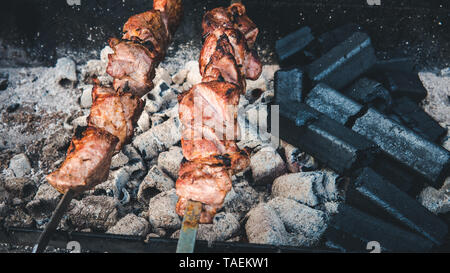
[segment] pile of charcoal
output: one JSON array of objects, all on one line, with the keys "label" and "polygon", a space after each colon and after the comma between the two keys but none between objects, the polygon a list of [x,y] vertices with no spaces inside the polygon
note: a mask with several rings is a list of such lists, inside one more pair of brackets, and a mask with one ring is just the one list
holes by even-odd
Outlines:
[{"label": "pile of charcoal", "polygon": [[[349,24],[315,37],[309,27],[304,27],[277,41],[276,48],[282,69],[275,73],[275,104],[280,104],[280,138],[298,147],[345,178],[339,186],[344,189],[345,202],[339,205],[324,234],[328,245],[346,251],[361,251],[370,242],[375,241],[383,251],[427,251],[448,243],[448,224],[433,213],[448,212],[448,196],[443,192],[433,206],[423,207],[425,195],[438,192],[449,174],[450,152],[441,146],[447,131],[421,108],[420,103],[428,94],[414,69],[414,63],[409,57],[378,61],[370,37],[357,25]],[[415,196],[427,185],[429,190],[421,192],[418,202]]]}]

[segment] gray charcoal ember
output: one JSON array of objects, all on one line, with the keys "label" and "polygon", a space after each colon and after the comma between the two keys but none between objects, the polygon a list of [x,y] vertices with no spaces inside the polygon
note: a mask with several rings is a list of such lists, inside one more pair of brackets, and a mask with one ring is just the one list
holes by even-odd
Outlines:
[{"label": "gray charcoal ember", "polygon": [[29,202],[26,206],[27,210],[34,219],[38,218],[39,219],[50,216],[56,207],[62,195],[61,193],[60,193],[48,183],[43,183],[38,189],[38,190],[32,201]]},{"label": "gray charcoal ember", "polygon": [[23,177],[17,177],[15,178],[8,178],[4,180],[3,186],[5,190],[9,193],[11,197],[16,197],[22,199],[24,200],[22,201],[27,201],[31,200],[36,192],[37,188],[33,180]]},{"label": "gray charcoal ember", "polygon": [[158,157],[158,167],[160,168],[169,175],[172,179],[176,179],[178,178],[178,174],[183,157],[182,149],[180,147],[176,146],[172,146],[168,151],[160,153]]},{"label": "gray charcoal ember", "polygon": [[302,172],[298,173],[293,173],[284,175],[279,177],[274,180],[272,187],[272,195],[275,197],[281,197],[288,198],[309,206],[312,207],[319,205],[320,201],[318,194],[319,192],[324,193],[325,191],[322,183],[324,179],[324,174],[321,172]]},{"label": "gray charcoal ember", "polygon": [[285,164],[283,160],[276,150],[270,146],[265,146],[267,147],[262,148],[255,154],[250,158],[250,166],[252,171],[252,175],[254,180],[256,184],[266,184],[270,183],[277,177],[285,173],[286,169]]},{"label": "gray charcoal ember", "polygon": [[356,102],[323,83],[319,83],[310,91],[305,100],[305,103],[314,109],[337,121],[341,124],[345,125],[362,110],[362,105]]},{"label": "gray charcoal ember", "polygon": [[226,196],[224,202],[224,211],[226,212],[235,214],[239,219],[243,218],[247,212],[258,204],[259,200],[259,195],[257,191],[252,187],[251,187],[247,181],[242,181],[237,183],[233,184],[233,188],[231,190]]},{"label": "gray charcoal ember", "polygon": [[189,71],[187,74],[186,80],[185,84],[192,86],[201,82],[202,78],[202,77],[200,74],[198,61],[190,61],[186,63],[185,68],[185,69]]},{"label": "gray charcoal ember", "polygon": [[406,228],[416,232],[427,238],[436,244],[441,244],[448,231],[447,226],[437,217],[430,212],[417,201],[393,185],[377,174],[371,168],[365,168],[357,172],[357,176],[352,186],[346,191],[346,200],[351,206],[364,208],[367,203],[376,208],[375,214],[379,214],[382,218],[385,214],[391,217]]},{"label": "gray charcoal ember", "polygon": [[385,81],[385,85],[391,93],[392,97],[401,97],[405,96],[410,98],[417,102],[423,100],[427,95],[427,91],[424,87],[417,73],[411,73],[399,71],[390,71],[384,73]]},{"label": "gray charcoal ember", "polygon": [[120,152],[113,156],[111,162],[110,169],[114,170],[124,166],[125,165],[129,162],[129,158],[121,151]]},{"label": "gray charcoal ember", "polygon": [[215,241],[224,241],[231,238],[232,236],[238,232],[240,228],[240,224],[238,220],[235,215],[235,214],[223,212],[219,212],[221,213],[216,214],[213,219],[213,229],[215,236]]},{"label": "gray charcoal ember", "polygon": [[76,132],[77,128],[80,127],[86,127],[87,125],[87,119],[88,115],[83,115],[85,116],[76,117],[78,118],[73,119],[72,123],[71,123],[73,127],[73,131]]},{"label": "gray charcoal ember", "polygon": [[6,90],[8,86],[9,82],[8,83],[9,78],[9,74],[7,73],[0,73],[0,91]]},{"label": "gray charcoal ember", "polygon": [[154,228],[177,229],[181,228],[181,219],[175,211],[176,204],[178,200],[175,189],[160,193],[154,197],[150,200],[149,205],[148,215],[150,224]]},{"label": "gray charcoal ember", "polygon": [[329,243],[349,252],[368,252],[367,247],[368,242],[375,241],[379,243],[381,248],[381,252],[425,252],[430,250],[433,246],[432,242],[420,236],[405,230],[367,214],[353,207],[341,203],[338,208],[338,213],[335,214],[328,223],[328,228],[323,235]]},{"label": "gray charcoal ember", "polygon": [[82,88],[82,94],[80,98],[80,106],[83,108],[90,108],[92,105],[92,93],[93,85],[87,85]]},{"label": "gray charcoal ember", "polygon": [[379,146],[381,150],[412,170],[421,175],[433,186],[438,188],[442,186],[443,181],[447,175],[448,169],[450,165],[450,152],[435,144],[419,136],[411,130],[393,121],[372,108],[371,108],[363,116],[357,119],[352,129],[361,135],[366,137],[374,142]]},{"label": "gray charcoal ember", "polygon": [[73,85],[77,80],[76,69],[76,65],[75,63],[72,59],[65,57],[63,58],[58,59],[56,65],[54,69],[55,71],[55,78],[57,82],[61,84],[64,80],[70,81]]},{"label": "gray charcoal ember", "polygon": [[13,172],[16,177],[22,177],[26,175],[31,172],[31,165],[29,160],[25,154],[21,153],[14,156],[10,159],[9,167]]},{"label": "gray charcoal ember", "polygon": [[180,129],[181,125],[178,118],[171,118],[166,121],[158,125],[153,127],[147,131],[140,135],[135,138],[132,145],[138,149],[145,159],[152,159],[158,155],[161,152],[166,150],[170,147],[174,145],[181,140],[181,134]]},{"label": "gray charcoal ember", "polygon": [[286,160],[286,165],[288,169],[291,173],[294,173],[302,171],[315,171],[318,167],[318,162],[311,156],[301,151],[297,148],[283,141],[280,143],[283,147]]},{"label": "gray charcoal ember", "polygon": [[11,227],[18,226],[25,228],[34,228],[36,223],[35,222],[32,217],[25,212],[22,208],[16,208],[18,207],[15,208],[9,211],[3,220],[3,226],[7,227]]},{"label": "gray charcoal ember", "polygon": [[118,219],[118,212],[116,206],[116,201],[113,197],[103,196],[88,196],[79,201],[73,199],[74,204],[67,214],[69,219],[73,226],[77,227],[78,229],[89,228],[95,230],[104,231],[115,225]]},{"label": "gray charcoal ember", "polygon": [[146,111],[143,111],[137,122],[138,127],[140,128],[142,132],[143,132],[147,131],[150,127],[150,117]]},{"label": "gray charcoal ember", "polygon": [[326,217],[323,212],[309,207],[290,199],[277,197],[269,201],[267,204],[273,208],[282,221],[286,229],[289,233],[300,234],[308,239],[305,246],[309,246],[319,241],[323,233],[326,229]]},{"label": "gray charcoal ember", "polygon": [[356,32],[351,36],[340,44],[306,67],[306,72],[311,80],[316,83],[323,82],[336,89],[340,89],[351,83],[354,80],[369,69],[376,61],[374,50],[371,44],[371,40],[367,34],[359,32]]},{"label": "gray charcoal ember", "polygon": [[144,204],[148,204],[149,200],[154,196],[160,193],[173,189],[175,185],[174,181],[167,175],[157,166],[153,166],[140,184],[137,196],[138,201]]},{"label": "gray charcoal ember", "polygon": [[112,175],[113,179],[112,180],[112,185],[114,197],[118,199],[121,196],[126,185],[130,179],[130,174],[127,169],[127,168],[124,167],[113,172]]},{"label": "gray charcoal ember", "polygon": [[256,207],[251,210],[247,215],[248,218],[245,227],[247,237],[250,243],[254,243],[276,245],[287,245],[289,241],[289,235],[285,228],[283,223],[275,211],[268,204],[262,203]]},{"label": "gray charcoal ember", "polygon": [[[344,174],[356,168],[370,164],[374,157],[378,152],[376,145],[370,141],[335,121],[325,116],[317,111],[302,103],[296,103],[285,109],[280,111],[280,138],[296,146],[303,151],[312,156],[320,162],[326,165],[334,171],[340,174]],[[289,128],[289,130],[283,129],[282,128]]]},{"label": "gray charcoal ember", "polygon": [[435,214],[442,214],[450,212],[450,196],[441,191],[435,189],[435,188],[431,187],[427,187],[419,194],[418,199],[418,201],[425,207],[430,211]]},{"label": "gray charcoal ember", "polygon": [[176,73],[172,78],[172,80],[175,84],[180,85],[182,85],[184,82],[186,78],[189,71],[186,69],[182,69]]},{"label": "gray charcoal ember", "polygon": [[318,42],[320,46],[320,51],[324,54],[330,50],[344,41],[356,32],[361,31],[362,31],[362,29],[359,25],[351,23],[339,27],[331,31],[321,34],[317,39]]},{"label": "gray charcoal ember", "polygon": [[385,89],[381,83],[372,80],[367,78],[361,78],[343,92],[347,96],[362,104],[367,105],[373,106],[382,111],[390,108],[392,104],[392,99],[388,90]]},{"label": "gray charcoal ember", "polygon": [[139,217],[132,213],[129,213],[118,221],[117,223],[106,231],[106,233],[138,236],[144,237],[148,233],[149,229],[149,224],[145,218]]},{"label": "gray charcoal ember", "polygon": [[415,102],[410,99],[406,97],[403,97],[395,100],[395,104],[392,110],[397,116],[399,116],[403,124],[417,133],[421,136],[433,142],[437,142],[447,133],[447,129],[440,126],[438,122],[436,121],[429,115],[419,106]]},{"label": "gray charcoal ember", "polygon": [[291,33],[284,37],[276,41],[275,50],[278,56],[279,62],[282,64],[288,63],[292,63],[292,61],[289,62],[289,59],[296,59],[295,57],[300,54],[306,47],[309,44],[314,40],[314,36],[313,36],[309,27],[303,27],[296,31]]},{"label": "gray charcoal ember", "polygon": [[320,194],[323,200],[331,201],[336,201],[341,199],[341,187],[340,183],[343,183],[341,177],[336,173],[328,169],[326,169],[321,172],[325,175],[324,176],[323,185],[324,193]]},{"label": "gray charcoal ember", "polygon": [[[199,224],[196,239],[199,240],[205,240],[209,242],[221,241],[225,241],[231,238],[235,234],[239,231],[240,227],[239,222],[233,214],[229,213],[220,212],[214,216],[212,224]],[[179,230],[172,234],[171,238],[179,238]]]},{"label": "gray charcoal ember", "polygon": [[285,107],[285,105],[294,101],[301,102],[304,91],[304,71],[300,68],[297,67],[284,70],[278,70],[275,74],[274,82],[275,96],[275,104],[280,105],[280,108]]}]

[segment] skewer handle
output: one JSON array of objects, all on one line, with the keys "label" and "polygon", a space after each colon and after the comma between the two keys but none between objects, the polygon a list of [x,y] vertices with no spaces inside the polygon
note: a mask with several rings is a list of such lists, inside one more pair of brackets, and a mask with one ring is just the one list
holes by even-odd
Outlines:
[{"label": "skewer handle", "polygon": [[202,203],[194,201],[189,201],[186,207],[186,210],[183,218],[182,227],[180,233],[180,235],[177,246],[176,253],[193,253],[195,245],[196,236],[199,224],[200,217],[202,209]]},{"label": "skewer handle", "polygon": [[33,248],[32,253],[43,253],[48,244],[61,219],[65,213],[69,205],[75,194],[74,190],[68,190],[58,204],[49,222],[46,226],[43,232],[41,233],[37,243]]}]

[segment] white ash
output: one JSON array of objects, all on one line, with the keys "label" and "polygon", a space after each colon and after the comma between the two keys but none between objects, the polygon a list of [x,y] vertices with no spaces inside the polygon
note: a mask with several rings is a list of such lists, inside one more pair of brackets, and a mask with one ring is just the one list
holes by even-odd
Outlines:
[{"label": "white ash", "polygon": [[175,211],[175,207],[178,200],[178,196],[177,196],[174,188],[172,190],[160,193],[150,200],[148,207],[149,208],[148,215],[149,221],[152,227],[157,228],[171,229],[173,230],[181,228],[181,219]]},{"label": "white ash", "polygon": [[445,213],[450,212],[450,195],[447,194],[443,192],[432,187],[427,187],[418,195],[418,200],[422,205],[435,214],[441,214]]},{"label": "white ash", "polygon": [[105,196],[87,196],[80,201],[76,200],[72,200],[71,209],[67,213],[68,217],[70,221],[77,229],[81,229],[88,228],[101,231],[106,231],[111,227],[115,225],[118,219],[117,203],[115,199],[111,197]]},{"label": "white ash", "polygon": [[158,167],[168,174],[171,178],[176,180],[178,178],[178,174],[183,157],[183,155],[181,147],[176,146],[172,146],[168,151],[160,153],[159,157],[158,158]]}]

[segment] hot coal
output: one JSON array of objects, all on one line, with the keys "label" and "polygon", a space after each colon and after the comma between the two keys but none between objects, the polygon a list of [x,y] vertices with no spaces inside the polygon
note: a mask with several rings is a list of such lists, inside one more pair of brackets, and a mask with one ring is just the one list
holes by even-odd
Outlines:
[{"label": "hot coal", "polygon": [[373,65],[375,64],[376,60],[370,37],[366,34],[361,32],[357,32],[306,67],[306,72],[311,80],[316,83],[323,82],[334,88],[339,89],[343,88],[369,69]]}]

